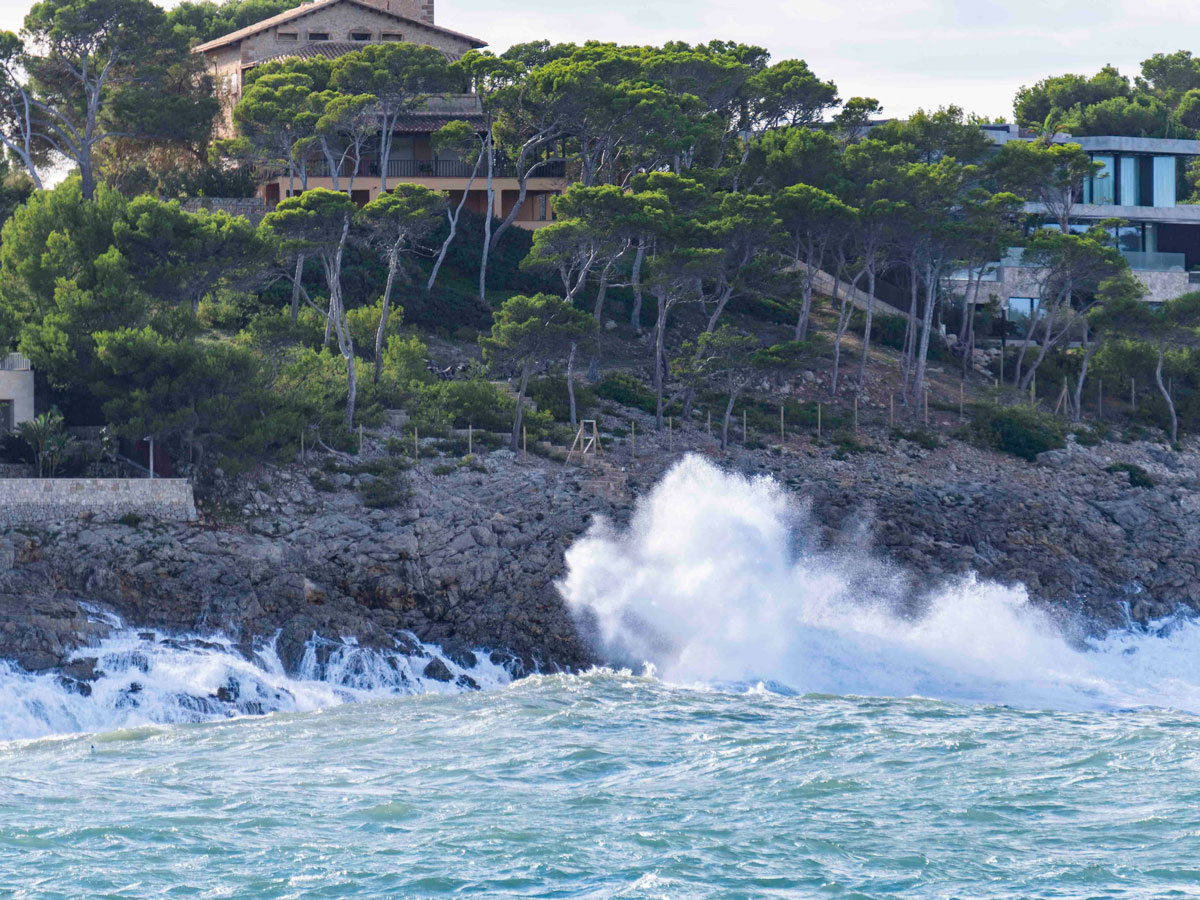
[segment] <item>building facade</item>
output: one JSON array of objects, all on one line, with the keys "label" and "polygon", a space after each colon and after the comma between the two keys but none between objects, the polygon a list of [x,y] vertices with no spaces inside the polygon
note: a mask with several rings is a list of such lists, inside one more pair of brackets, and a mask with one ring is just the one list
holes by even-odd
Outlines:
[{"label": "building facade", "polygon": [[23,422],[34,419],[34,373],[29,360],[20,354],[12,353],[0,357],[0,435],[16,430]]},{"label": "building facade", "polygon": [[[484,41],[436,25],[433,0],[314,0],[194,48],[206,57],[223,108],[217,133],[227,137],[234,133],[232,113],[245,88],[247,72],[266,62],[293,57],[338,57],[372,43],[405,42],[434,47],[453,61],[471,49],[486,46]],[[486,174],[482,169],[472,183],[472,168],[457,157],[433,153],[432,136],[443,124],[460,119],[485,128],[479,97],[470,94],[431,97],[424,106],[397,123],[390,159],[381,160],[376,149],[366,152],[353,172],[344,167],[335,179],[323,158],[313,158],[304,170],[303,187],[349,190],[359,204],[367,203],[381,192],[381,169],[386,169],[388,187],[400,182],[414,183],[447,192],[454,205],[466,196],[465,207],[481,214],[487,209]],[[527,182],[527,198],[514,224],[535,229],[552,221],[552,198],[566,188],[563,163],[549,163]],[[493,182],[496,193],[495,216],[506,217],[518,200],[519,184],[510,163],[500,159]],[[258,196],[268,208],[300,188],[296,176],[279,175],[266,181],[258,188]]]},{"label": "building facade", "polygon": [[[1085,181],[1070,214],[1072,230],[1082,233],[1109,220],[1120,219],[1122,224],[1103,226],[1110,229],[1115,243],[1146,290],[1143,300],[1158,304],[1200,287],[1200,206],[1181,202],[1186,196],[1184,172],[1190,162],[1200,156],[1200,141],[1119,136],[1073,136],[1061,133],[1053,139],[1059,143],[1078,143],[1100,168]],[[1010,248],[1005,257],[989,265],[970,292],[969,302],[982,303],[998,300],[1013,323],[1027,318],[1038,303],[1038,271],[1023,263],[1021,248]],[[1011,140],[1030,140],[1015,125],[989,124],[981,127],[998,146]],[[957,272],[948,280],[950,289],[960,296],[968,291],[967,272]],[[1024,210],[1034,218],[1047,212],[1039,203],[1027,203]],[[1058,228],[1047,216],[1042,226]]]}]

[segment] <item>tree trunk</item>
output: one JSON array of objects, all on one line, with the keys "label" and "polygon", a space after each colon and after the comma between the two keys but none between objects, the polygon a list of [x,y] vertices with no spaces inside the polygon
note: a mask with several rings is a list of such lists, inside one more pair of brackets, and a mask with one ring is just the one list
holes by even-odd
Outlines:
[{"label": "tree trunk", "polygon": [[641,275],[645,252],[645,240],[639,238],[632,270],[631,284],[634,296],[631,312],[630,323],[640,335],[642,331],[641,316],[643,297]]},{"label": "tree trunk", "polygon": [[[1084,353],[1084,361],[1079,368],[1079,379],[1075,383],[1075,403],[1074,418],[1077,423],[1084,415],[1084,383],[1087,378],[1087,367],[1091,365],[1092,358],[1100,347],[1100,338],[1098,337],[1088,345]],[[1086,331],[1084,335],[1085,341],[1087,337]]]},{"label": "tree trunk", "polygon": [[911,363],[913,352],[915,348],[916,316],[919,277],[915,266],[910,266],[910,307],[907,318],[901,361],[903,375],[902,386],[902,400],[907,406],[909,397],[908,391],[911,373]]},{"label": "tree trunk", "polygon": [[936,306],[938,273],[933,267],[927,266],[926,273],[926,299],[920,345],[916,366],[916,376],[914,384],[914,397],[918,400],[924,387],[928,349],[932,333],[934,311]]},{"label": "tree trunk", "polygon": [[390,303],[398,262],[399,246],[394,246],[389,254],[389,261],[387,277],[381,310],[381,316],[376,335],[374,352],[375,357],[373,382],[378,385],[381,376],[382,368],[382,356],[385,333],[390,311]]},{"label": "tree trunk", "polygon": [[[839,374],[841,345],[853,308],[851,301],[853,291],[857,290],[857,286],[864,273],[860,271],[849,285],[838,309],[838,317],[835,335],[833,367],[831,377],[831,399],[836,398]],[[835,292],[832,299],[833,303],[837,303],[836,289],[838,285],[835,281]]]},{"label": "tree trunk", "polygon": [[304,254],[298,254],[293,282],[292,296],[291,301],[291,321],[294,323],[298,321],[298,316],[300,305],[301,286],[303,277],[303,269],[305,258]]},{"label": "tree trunk", "polygon": [[656,291],[657,309],[655,332],[655,354],[654,385],[656,396],[656,428],[662,429],[664,421],[663,399],[665,375],[665,331],[668,314],[668,306],[666,298],[661,289]]},{"label": "tree trunk", "polygon": [[[1025,355],[1030,342],[1034,337],[1037,327],[1041,323],[1042,307],[1040,301],[1036,308],[1031,311],[1030,326],[1017,358],[1014,375],[1014,386],[1024,387],[1022,376],[1022,368]],[[1049,327],[1047,325],[1047,340]]]},{"label": "tree trunk", "polygon": [[489,121],[486,139],[487,171],[487,202],[485,216],[485,226],[479,280],[479,300],[486,305],[486,276],[490,246],[495,193],[494,186],[494,159],[492,126]]},{"label": "tree trunk", "polygon": [[618,257],[613,257],[605,266],[601,272],[593,314],[594,321],[600,323],[606,298],[610,273]]},{"label": "tree trunk", "polygon": [[868,269],[868,294],[862,352],[857,381],[857,389],[861,392],[865,383],[865,373],[869,354],[875,294],[875,269],[872,263]]},{"label": "tree trunk", "polygon": [[477,160],[473,170],[457,206],[452,215],[447,209],[447,214],[450,227],[448,235],[441,247],[426,286],[427,291],[431,290],[446,256],[449,248],[456,234],[457,223],[471,187],[477,175],[482,158],[482,154]]},{"label": "tree trunk", "polygon": [[515,453],[520,451],[521,426],[523,421],[523,402],[526,391],[530,373],[530,363],[526,360],[522,364],[513,429],[511,437],[510,448]]},{"label": "tree trunk", "polygon": [[574,388],[574,362],[576,355],[577,347],[577,343],[573,341],[570,346],[566,372],[566,381],[569,403],[569,413],[570,425],[574,428],[577,424],[577,415],[576,400]]},{"label": "tree trunk", "polygon": [[728,398],[727,405],[724,414],[722,426],[721,447],[722,451],[728,448],[728,432],[732,413],[736,400],[736,390],[731,388]]},{"label": "tree trunk", "polygon": [[802,290],[802,303],[795,328],[794,335],[794,340],[804,340],[806,337],[813,292],[813,276],[811,267],[807,267]]},{"label": "tree trunk", "polygon": [[1164,364],[1165,350],[1164,344],[1160,342],[1158,350],[1158,356],[1155,374],[1157,385],[1167,405],[1170,418],[1170,440],[1173,446],[1177,441],[1178,422],[1176,410],[1172,398],[1163,381],[1162,372]]}]

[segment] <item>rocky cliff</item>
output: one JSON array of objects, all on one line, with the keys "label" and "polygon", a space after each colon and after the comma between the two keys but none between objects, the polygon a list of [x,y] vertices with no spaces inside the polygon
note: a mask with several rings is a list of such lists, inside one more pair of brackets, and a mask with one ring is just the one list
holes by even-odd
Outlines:
[{"label": "rocky cliff", "polygon": [[[639,457],[618,445],[600,471],[532,457],[525,463],[504,450],[482,455],[473,467],[424,462],[407,476],[409,496],[391,509],[369,509],[359,497],[373,477],[289,465],[208,486],[209,499],[225,509],[224,524],[102,523],[72,519],[43,528],[0,531],[0,655],[33,672],[61,667],[72,650],[95,643],[111,629],[106,612],[130,625],[170,632],[228,634],[246,648],[276,635],[284,666],[294,667],[312,634],[390,648],[404,631],[449,649],[483,647],[512,654],[517,669],[576,667],[595,661],[554,588],[567,546],[599,515],[623,521],[665,468],[687,450],[715,452],[704,434],[676,433],[638,440]],[[985,578],[1024,583],[1037,601],[1100,630],[1127,620],[1149,621],[1182,605],[1200,609],[1200,456],[1143,443],[1070,446],[1031,463],[978,450],[954,441],[930,449],[880,434],[851,451],[801,439],[779,451],[748,452],[717,458],[746,473],[774,475],[810,507],[811,538],[826,547],[843,547],[889,559],[917,596],[930,580],[973,570]],[[1150,486],[1131,484],[1130,465],[1146,472]]]}]

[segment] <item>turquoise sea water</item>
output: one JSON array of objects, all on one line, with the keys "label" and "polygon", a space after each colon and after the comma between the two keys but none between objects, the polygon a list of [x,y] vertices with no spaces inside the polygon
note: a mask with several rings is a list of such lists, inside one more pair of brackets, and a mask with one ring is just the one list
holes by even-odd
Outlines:
[{"label": "turquoise sea water", "polygon": [[19,898],[129,897],[362,898],[447,896],[687,898],[818,897],[1193,897],[1200,892],[1200,719],[1164,711],[1042,712],[941,702],[690,689],[607,671],[581,676],[538,677],[482,693],[404,697],[307,712],[0,744],[0,896]]},{"label": "turquoise sea water", "polygon": [[1200,620],[1183,615],[1098,636],[1061,604],[1055,617],[1034,606],[1021,588],[970,579],[924,583],[873,558],[865,537],[836,552],[811,545],[803,505],[769,479],[747,480],[691,458],[666,475],[625,527],[600,525],[570,548],[560,590],[605,658],[651,674],[639,677],[610,668],[581,675],[544,675],[512,682],[501,654],[448,660],[449,683],[424,677],[429,649],[405,641],[386,653],[315,636],[297,672],[286,673],[268,643],[250,660],[217,635],[197,640],[118,628],[99,646],[82,651],[102,674],[84,689],[0,663],[0,898],[670,898],[1190,898],[1200,896]]}]

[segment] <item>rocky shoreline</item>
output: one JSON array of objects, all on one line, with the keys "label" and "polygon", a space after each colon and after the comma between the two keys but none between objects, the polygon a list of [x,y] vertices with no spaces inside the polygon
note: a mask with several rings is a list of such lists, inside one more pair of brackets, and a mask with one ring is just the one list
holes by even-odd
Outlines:
[{"label": "rocky shoreline", "polygon": [[[596,468],[498,451],[480,454],[470,466],[425,461],[406,474],[409,498],[390,509],[368,509],[359,495],[375,476],[325,473],[320,467],[282,466],[210,485],[208,495],[239,511],[232,524],[102,523],[80,519],[0,531],[0,656],[31,672],[62,670],[85,681],[90,673],[68,658],[112,633],[112,615],[127,625],[171,634],[226,635],[248,655],[257,643],[274,638],[281,662],[294,672],[312,635],[390,649],[408,632],[455,655],[482,647],[499,652],[514,674],[579,668],[597,662],[554,586],[564,569],[563,552],[599,515],[622,524],[665,469],[688,451],[707,452],[721,464],[749,474],[772,474],[810,508],[811,538],[824,549],[874,555],[888,563],[916,599],[938,580],[974,571],[982,578],[1025,585],[1035,602],[1094,631],[1157,618],[1183,606],[1200,610],[1200,453],[1193,448],[1178,453],[1150,443],[1075,445],[1028,462],[949,441],[932,448],[867,433],[853,452],[806,438],[786,447],[721,455],[701,431],[653,436],[639,423],[638,458],[621,440]],[[1121,463],[1145,469],[1154,485],[1134,487]],[[370,453],[386,457],[382,434]]]}]

